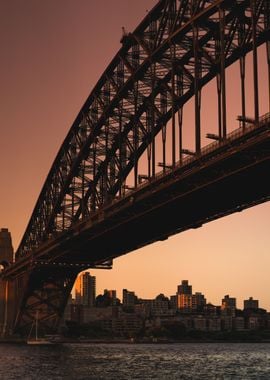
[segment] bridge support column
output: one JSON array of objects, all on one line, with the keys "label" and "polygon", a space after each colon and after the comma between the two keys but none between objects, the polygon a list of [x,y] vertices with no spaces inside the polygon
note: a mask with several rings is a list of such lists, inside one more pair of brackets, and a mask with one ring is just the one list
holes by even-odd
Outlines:
[{"label": "bridge support column", "polygon": [[4,290],[4,306],[3,310],[4,312],[3,319],[2,332],[2,336],[4,336],[6,335],[7,327],[8,309],[8,298],[9,294],[8,289],[9,291],[9,286],[8,279],[6,282],[5,280],[3,284]]},{"label": "bridge support column", "polygon": [[252,30],[253,52],[253,70],[254,92],[254,114],[255,124],[258,125],[259,119],[259,100],[258,79],[258,64],[257,47],[256,22],[257,24],[256,15],[256,0],[251,0],[251,10],[252,26]]},{"label": "bridge support column", "polygon": [[219,30],[217,35],[216,44],[216,48],[217,58],[219,62],[219,68],[216,76],[217,84],[218,109],[218,134],[220,140],[226,138],[227,130],[227,116],[226,93],[226,84],[225,61],[225,20],[224,9],[219,8]]},{"label": "bridge support column", "polygon": [[268,72],[268,97],[269,105],[268,112],[270,112],[270,41],[267,41],[266,45],[267,51],[267,56]]},{"label": "bridge support column", "polygon": [[[183,140],[183,136],[182,138],[183,132],[183,107],[182,104],[178,110],[178,141],[179,161],[181,165],[182,163],[182,158]],[[177,93],[178,97],[181,97],[183,94],[183,74],[181,71],[179,74],[178,72],[177,89]]]},{"label": "bridge support column", "polygon": [[15,282],[7,280],[0,279],[0,337],[7,337],[13,335],[13,330],[15,317],[16,307],[17,302],[16,301],[16,293]]},{"label": "bridge support column", "polygon": [[[151,101],[151,130],[152,158],[152,175],[153,179],[155,177],[156,165],[155,161],[156,157],[155,137],[155,129],[156,117],[156,113],[154,109],[155,103],[155,99],[153,94]],[[154,64],[152,65],[151,66],[151,74],[152,88],[154,88],[156,83],[156,65]]]},{"label": "bridge support column", "polygon": [[[6,279],[2,279],[0,273],[0,336],[4,337],[11,334],[11,332],[13,325],[15,305],[15,288],[14,283]],[[13,263],[14,255],[14,251],[13,251],[11,235],[7,228],[2,228],[0,231],[0,268],[1,272],[8,266]]]},{"label": "bridge support column", "polygon": [[193,24],[193,44],[194,66],[194,88],[195,100],[194,98],[195,106],[195,149],[196,153],[200,153],[201,147],[201,119],[200,115],[201,107],[201,90],[199,85],[200,73],[201,67],[200,69],[199,54],[199,44],[198,37],[199,39],[198,30],[198,26],[195,24]]},{"label": "bridge support column", "polygon": [[[245,129],[246,119],[246,109],[245,88],[246,68],[246,55],[244,54],[245,55],[241,56],[239,61],[240,65],[240,69],[241,89],[241,95],[242,115],[242,125],[243,129]],[[239,34],[238,39],[239,37],[239,44],[242,48],[245,41],[245,33],[246,33],[245,29],[246,27],[244,22],[243,21],[240,25]]]},{"label": "bridge support column", "polygon": [[171,90],[171,96],[172,108],[171,106],[172,118],[172,166],[174,167],[176,163],[176,131],[175,112],[176,112],[175,107],[175,47],[173,44],[170,49],[171,61]]},{"label": "bridge support column", "polygon": [[226,98],[226,84],[225,63],[225,18],[224,9],[220,8],[219,7],[220,29],[220,76],[221,96],[222,118],[222,128],[221,130],[222,138],[226,138],[227,132],[227,119]]}]

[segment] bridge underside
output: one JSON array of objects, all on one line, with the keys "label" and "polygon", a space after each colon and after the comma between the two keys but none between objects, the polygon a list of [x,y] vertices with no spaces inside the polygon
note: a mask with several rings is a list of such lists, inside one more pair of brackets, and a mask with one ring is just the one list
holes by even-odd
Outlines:
[{"label": "bridge underside", "polygon": [[63,243],[57,239],[52,246],[40,253],[43,259],[52,261],[69,263],[76,262],[89,262],[90,266],[122,255],[152,242],[165,239],[169,236],[188,229],[200,227],[204,223],[268,200],[270,195],[270,187],[265,185],[268,180],[270,154],[269,123],[260,131],[255,130],[249,135],[241,138],[237,141],[225,143],[213,152],[192,161],[184,167],[180,167],[157,179],[121,200],[105,207],[88,221],[76,226],[68,234]]},{"label": "bridge underside", "polygon": [[[270,124],[269,120],[259,128],[255,128],[237,139],[227,140],[218,144],[217,148],[191,160],[187,164],[168,171],[120,200],[110,203],[86,221],[75,226],[69,231],[47,242],[36,251],[29,270],[29,259],[20,260],[6,272],[10,278],[14,277],[24,295],[15,325],[17,331],[24,332],[29,331],[32,321],[37,310],[41,311],[41,322],[45,331],[56,331],[77,274],[83,269],[104,264],[110,264],[110,260],[153,242],[166,239],[171,235],[192,228],[198,228],[204,223],[246,208],[269,200],[270,192],[268,181],[270,158]],[[28,288],[28,293],[23,292]]]}]

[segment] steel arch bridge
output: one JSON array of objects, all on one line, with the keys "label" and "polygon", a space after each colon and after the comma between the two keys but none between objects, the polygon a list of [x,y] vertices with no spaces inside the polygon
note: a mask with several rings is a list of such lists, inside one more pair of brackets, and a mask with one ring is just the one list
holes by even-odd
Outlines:
[{"label": "steel arch bridge", "polygon": [[[265,181],[270,159],[269,139],[270,115],[261,116],[260,111],[258,75],[258,47],[265,43],[268,73],[268,94],[270,87],[270,0],[160,0],[132,33],[123,32],[121,47],[90,94],[74,122],[59,151],[46,180],[16,254],[16,260],[2,273],[2,281],[13,295],[15,307],[10,309],[7,323],[13,331],[27,332],[38,309],[44,329],[53,331],[57,328],[76,276],[83,268],[96,267],[110,268],[113,258],[156,240],[162,240],[174,233],[199,226],[203,223],[267,200],[270,193]],[[239,80],[241,92],[240,128],[228,133],[228,121],[226,81],[228,67],[236,61],[240,62]],[[217,115],[216,132],[207,135],[215,142],[203,146],[201,114],[202,89],[215,77],[216,83]],[[254,106],[252,119],[247,117],[246,94],[246,57],[249,52],[252,57],[252,93]],[[194,107],[194,129],[182,122],[186,105],[191,99]],[[192,149],[185,149],[183,136],[189,132],[192,137]],[[248,185],[256,180],[256,190]]]}]

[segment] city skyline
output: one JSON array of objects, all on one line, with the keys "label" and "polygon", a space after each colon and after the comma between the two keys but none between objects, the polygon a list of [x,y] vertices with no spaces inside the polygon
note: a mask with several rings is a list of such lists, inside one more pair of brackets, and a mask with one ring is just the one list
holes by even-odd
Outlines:
[{"label": "city skyline", "polygon": [[[84,271],[79,274],[73,288],[72,294],[72,298],[75,304],[81,304],[87,306],[94,306],[94,300],[98,297],[108,294],[110,298],[118,299],[123,304],[125,304],[125,299],[130,295],[138,301],[142,300],[146,300],[146,298],[137,293],[135,289],[131,289],[123,288],[121,292],[120,291],[121,297],[112,286],[108,289],[97,292],[96,289],[97,282],[95,277],[89,271]],[[199,298],[200,302],[203,300],[203,305],[209,305],[225,307],[231,307],[233,302],[233,307],[240,310],[242,309],[253,308],[257,309],[260,308],[260,299],[255,300],[252,294],[243,299],[242,305],[239,305],[239,300],[232,295],[230,295],[224,291],[224,296],[220,296],[219,303],[215,304],[215,305],[209,301],[205,292],[201,293],[202,289],[196,289],[194,292],[193,285],[187,280],[181,280],[181,283],[175,285],[175,294],[167,294],[166,292],[162,292],[149,299],[153,300],[161,296],[167,298],[172,302],[176,302],[180,309],[184,307],[180,305],[185,304],[185,300],[176,299],[174,301],[173,298],[182,295]],[[89,289],[96,296],[91,296],[91,301],[85,301],[89,296]],[[190,300],[190,308],[192,304],[192,300]],[[252,307],[247,305],[253,305]]]},{"label": "city skyline", "polygon": [[[28,0],[23,5],[18,1],[2,3],[0,28],[3,41],[2,83],[0,97],[2,106],[1,115],[0,146],[2,181],[0,191],[0,227],[8,227],[12,235],[15,250],[25,229],[42,186],[59,147],[86,98],[107,65],[120,47],[121,29],[122,25],[132,31],[157,1],[141,1],[127,5],[125,1],[118,0],[109,5],[105,0],[91,3],[83,1],[77,7],[71,1],[47,2],[43,4]],[[165,282],[167,286],[166,293],[170,294],[178,278],[189,278],[195,289],[205,289],[205,294],[209,294],[209,301],[215,304],[223,287],[240,300],[251,296],[261,300],[261,306],[270,310],[268,267],[270,263],[269,250],[268,218],[270,205],[266,203],[210,223],[199,229],[186,231],[163,242],[158,242],[115,260],[113,271],[96,270],[90,272],[97,277],[97,290],[113,287],[118,291],[122,288],[134,289],[144,297],[149,298],[159,293]],[[110,17],[115,6],[120,11],[114,19]],[[262,99],[262,110],[266,111],[267,99]],[[232,112],[235,120],[237,114]]]},{"label": "city skyline", "polygon": [[[259,307],[259,301],[250,297],[244,301],[243,307],[237,307],[237,299],[226,294],[218,305],[208,304],[204,294],[192,290],[192,284],[187,280],[183,280],[176,288],[176,294],[168,297],[161,293],[153,299],[142,299],[133,291],[122,289],[122,303],[117,296],[116,291],[104,289],[104,295],[97,295],[94,305],[88,305],[81,301],[87,293],[87,289],[81,289],[83,293],[74,299],[70,299],[64,313],[65,326],[66,332],[78,336],[111,337],[121,336],[139,342],[159,342],[186,341],[190,338],[193,343],[195,339],[201,341],[245,341],[250,340],[254,342],[263,339],[268,342],[270,319],[270,313],[266,310]],[[85,272],[82,276],[89,279],[89,275]]]}]

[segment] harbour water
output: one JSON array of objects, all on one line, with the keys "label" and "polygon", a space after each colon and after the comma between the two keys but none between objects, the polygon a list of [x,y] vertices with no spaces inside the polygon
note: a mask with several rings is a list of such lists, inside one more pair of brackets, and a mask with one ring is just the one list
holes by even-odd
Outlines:
[{"label": "harbour water", "polygon": [[109,380],[142,379],[146,380],[151,379],[220,379],[224,380],[237,379],[270,379],[270,344],[252,343],[194,343],[172,344],[101,344],[80,343],[49,346],[34,346],[7,344],[0,344],[1,363],[0,368],[0,380],[6,380],[21,379],[26,380],[77,379],[103,379]]}]

